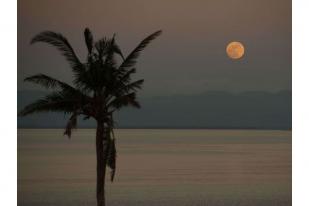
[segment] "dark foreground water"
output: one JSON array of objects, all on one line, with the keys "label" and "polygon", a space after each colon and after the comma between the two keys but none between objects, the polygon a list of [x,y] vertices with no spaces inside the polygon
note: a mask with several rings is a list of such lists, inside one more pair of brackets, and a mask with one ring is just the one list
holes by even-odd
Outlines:
[{"label": "dark foreground water", "polygon": [[[118,157],[116,178],[114,183],[107,182],[106,191],[108,206],[224,206],[291,206],[291,131],[236,130],[159,130],[131,129],[129,130],[116,130],[118,149]],[[77,129],[70,140],[63,136],[63,130],[53,129],[19,129],[18,134],[18,206],[82,206],[95,205],[95,130]]]}]

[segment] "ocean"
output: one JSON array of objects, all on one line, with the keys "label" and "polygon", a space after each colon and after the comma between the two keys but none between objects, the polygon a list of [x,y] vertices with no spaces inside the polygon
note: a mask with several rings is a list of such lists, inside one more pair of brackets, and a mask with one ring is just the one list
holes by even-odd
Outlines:
[{"label": "ocean", "polygon": [[[237,130],[177,129],[117,129],[115,132],[117,148],[117,169],[114,183],[109,182],[109,173],[107,174],[106,197],[108,206],[166,206],[170,205],[177,206],[226,206],[256,206],[260,205],[267,206],[290,206],[292,198],[292,154],[291,146],[292,138],[291,131],[269,130]],[[79,129],[74,131],[70,140],[63,135],[63,129],[18,129],[18,206],[78,206],[95,205],[96,170],[95,149],[95,129]]]}]

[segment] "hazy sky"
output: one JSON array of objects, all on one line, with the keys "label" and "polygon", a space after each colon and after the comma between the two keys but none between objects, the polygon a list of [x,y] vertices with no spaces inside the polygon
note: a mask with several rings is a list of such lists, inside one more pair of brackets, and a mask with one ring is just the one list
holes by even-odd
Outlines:
[{"label": "hazy sky", "polygon": [[[18,0],[18,90],[38,89],[32,85],[22,83],[22,79],[27,76],[38,73],[44,73],[66,81],[71,81],[71,71],[64,59],[55,49],[44,44],[29,45],[30,39],[39,32],[45,30],[51,30],[63,33],[69,40],[75,49],[79,57],[84,61],[86,49],[83,37],[83,28],[88,27],[93,31],[95,38],[116,33],[118,42],[126,54],[137,45],[142,38],[159,29],[163,29],[163,34],[150,45],[143,53],[137,66],[138,72],[137,77],[142,77],[146,80],[143,94],[148,96],[178,94],[191,94],[204,92],[210,90],[241,91],[254,90],[273,91],[291,89],[291,0],[132,0],[128,1],[112,0],[83,0]],[[234,40],[241,41],[245,46],[246,52],[244,58],[238,61],[232,60],[227,57],[225,50],[227,43]]]}]

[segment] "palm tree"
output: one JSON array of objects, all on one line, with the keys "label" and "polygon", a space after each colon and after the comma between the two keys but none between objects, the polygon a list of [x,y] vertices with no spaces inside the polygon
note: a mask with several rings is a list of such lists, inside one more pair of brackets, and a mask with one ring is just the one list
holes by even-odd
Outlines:
[{"label": "palm tree", "polygon": [[[97,124],[96,133],[97,180],[96,189],[97,206],[105,206],[105,196],[104,192],[105,182],[106,166],[111,167],[111,181],[113,181],[116,167],[116,155],[115,138],[113,134],[113,129],[114,125],[113,116],[114,112],[126,106],[141,107],[136,97],[136,93],[142,86],[144,79],[133,81],[130,76],[136,72],[135,65],[139,56],[141,51],[153,40],[161,34],[161,31],[157,31],[146,38],[125,58],[115,40],[115,35],[111,38],[103,38],[95,42],[89,29],[87,27],[84,32],[85,41],[88,52],[87,58],[84,63],[80,61],[67,39],[61,34],[50,31],[41,32],[32,39],[31,44],[38,42],[45,42],[57,48],[69,63],[73,73],[73,80],[72,85],[43,74],[39,74],[25,78],[25,81],[35,83],[53,91],[44,97],[26,106],[23,110],[19,112],[20,117],[35,113],[42,112],[63,112],[69,115],[69,119],[66,126],[64,134],[71,138],[71,129],[76,128],[78,116],[82,116],[84,120],[91,118],[95,119]],[[117,59],[121,59],[121,63],[117,63]]]}]

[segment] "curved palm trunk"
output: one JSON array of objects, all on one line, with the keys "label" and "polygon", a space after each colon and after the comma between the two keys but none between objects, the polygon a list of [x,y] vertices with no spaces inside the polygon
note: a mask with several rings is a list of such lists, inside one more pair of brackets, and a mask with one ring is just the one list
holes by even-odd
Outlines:
[{"label": "curved palm trunk", "polygon": [[96,142],[96,147],[97,167],[97,179],[96,190],[97,206],[105,206],[105,190],[104,192],[105,182],[106,167],[107,159],[107,146],[106,141],[107,143],[107,137],[105,132],[104,123],[103,121],[97,121]]}]

